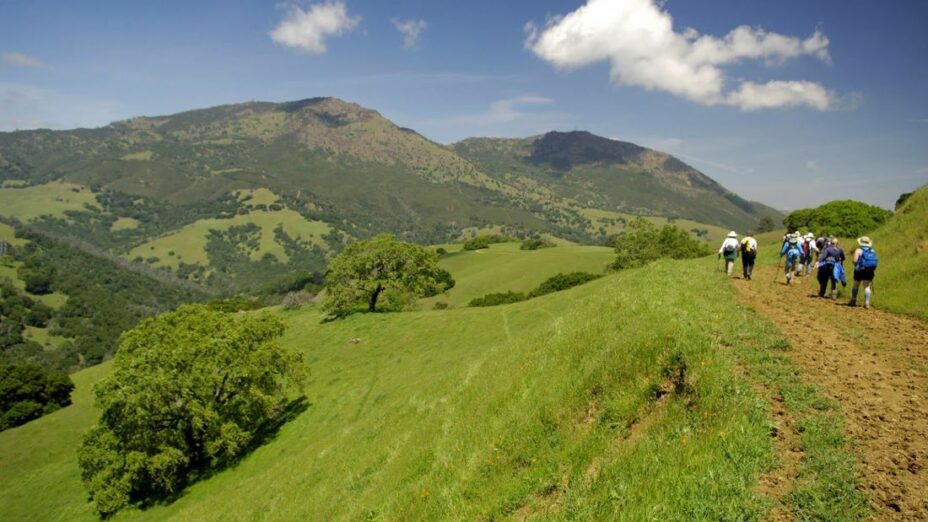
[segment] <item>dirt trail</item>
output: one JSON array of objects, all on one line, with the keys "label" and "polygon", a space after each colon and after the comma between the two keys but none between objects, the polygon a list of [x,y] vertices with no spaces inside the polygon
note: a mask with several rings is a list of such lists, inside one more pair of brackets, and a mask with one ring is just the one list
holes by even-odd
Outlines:
[{"label": "dirt trail", "polygon": [[[820,386],[825,394],[839,403],[847,421],[848,435],[855,441],[861,462],[861,486],[873,501],[877,520],[911,520],[928,521],[928,325],[918,320],[871,309],[853,308],[845,306],[851,290],[849,284],[837,301],[817,298],[817,283],[813,277],[802,278],[787,287],[782,276],[773,283],[775,266],[758,266],[752,282],[735,278],[733,282],[741,299],[778,325],[794,344],[789,355],[802,372],[803,379]],[[879,303],[879,276],[875,286],[874,302]]]}]

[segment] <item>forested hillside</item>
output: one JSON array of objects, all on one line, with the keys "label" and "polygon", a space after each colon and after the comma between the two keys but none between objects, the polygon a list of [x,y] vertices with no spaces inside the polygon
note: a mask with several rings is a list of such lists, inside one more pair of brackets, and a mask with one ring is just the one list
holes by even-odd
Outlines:
[{"label": "forested hillside", "polygon": [[588,244],[602,243],[638,215],[677,222],[694,235],[708,239],[729,228],[747,229],[766,216],[781,217],[776,211],[741,199],[691,167],[663,153],[585,133],[553,133],[525,140],[471,139],[448,148],[407,129],[398,127],[375,111],[333,98],[315,98],[287,103],[250,102],[159,117],[140,117],[95,129],[25,131],[0,134],[0,214],[58,237],[78,237],[97,249],[221,292],[255,291],[296,270],[321,270],[348,242],[386,232],[424,244],[455,240],[469,231],[504,227],[519,238],[537,234]]}]

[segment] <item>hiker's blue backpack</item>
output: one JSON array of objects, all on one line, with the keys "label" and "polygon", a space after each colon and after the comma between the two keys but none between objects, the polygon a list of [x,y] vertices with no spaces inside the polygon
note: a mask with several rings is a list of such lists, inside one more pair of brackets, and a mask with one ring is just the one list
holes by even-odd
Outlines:
[{"label": "hiker's blue backpack", "polygon": [[864,247],[860,256],[856,267],[858,270],[863,269],[875,269],[878,264],[878,260],[877,253],[871,248]]}]

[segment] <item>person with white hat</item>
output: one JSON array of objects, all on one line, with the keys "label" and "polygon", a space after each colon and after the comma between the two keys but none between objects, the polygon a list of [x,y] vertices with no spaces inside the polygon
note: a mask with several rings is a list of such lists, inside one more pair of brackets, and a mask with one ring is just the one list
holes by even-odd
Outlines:
[{"label": "person with white hat", "polygon": [[856,306],[859,289],[862,283],[864,287],[864,308],[869,308],[872,295],[873,283],[878,262],[877,254],[873,247],[871,239],[865,235],[857,239],[858,247],[853,254],[854,268],[852,295],[848,306]]},{"label": "person with white hat", "polygon": [[753,236],[753,232],[749,230],[744,238],[740,241],[740,252],[743,268],[743,279],[747,280],[751,280],[756,259],[757,253],[757,241]]},{"label": "person with white hat", "polygon": [[738,255],[739,243],[737,239],[737,233],[734,231],[730,231],[727,235],[718,252],[720,258],[724,256],[726,263],[726,272],[729,278],[732,274],[734,262]]},{"label": "person with white hat", "polygon": [[786,284],[789,285],[793,277],[801,271],[801,262],[803,254],[801,243],[801,239],[798,232],[787,234],[786,240],[781,248],[780,257],[785,257],[786,261],[784,269],[786,277]]},{"label": "person with white hat", "polygon": [[805,266],[805,271],[806,275],[811,275],[816,260],[820,251],[815,240],[815,236],[812,232],[808,232],[803,238],[805,242],[804,245],[804,251],[806,251],[806,255],[804,260]]}]

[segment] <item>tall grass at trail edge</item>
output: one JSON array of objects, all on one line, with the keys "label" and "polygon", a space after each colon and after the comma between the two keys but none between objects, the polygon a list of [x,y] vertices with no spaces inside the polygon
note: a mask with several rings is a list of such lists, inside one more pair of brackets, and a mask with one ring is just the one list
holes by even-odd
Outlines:
[{"label": "tall grass at trail edge", "polygon": [[[736,303],[721,274],[712,275],[707,259],[661,263],[608,276],[574,289],[507,306],[386,314],[365,314],[322,324],[317,310],[283,312],[289,328],[284,341],[303,350],[312,374],[305,389],[311,406],[236,466],[189,487],[171,504],[120,513],[116,520],[306,520],[462,520],[511,518],[545,520],[762,520],[772,502],[755,491],[758,475],[775,465],[767,403],[756,395],[750,382],[733,368],[739,361],[726,339],[737,331],[739,345],[760,353],[780,349],[783,339]],[[76,374],[75,405],[0,435],[0,519],[94,519],[79,479],[74,455],[77,441],[97,415],[87,400],[88,386],[110,370],[104,365]]]}]

